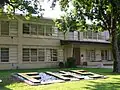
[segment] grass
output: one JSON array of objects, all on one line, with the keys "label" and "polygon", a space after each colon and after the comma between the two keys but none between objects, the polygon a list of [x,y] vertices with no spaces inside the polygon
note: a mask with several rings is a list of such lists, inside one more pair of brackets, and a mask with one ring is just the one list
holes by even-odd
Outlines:
[{"label": "grass", "polygon": [[11,73],[20,72],[27,72],[36,71],[40,72],[49,71],[57,71],[60,69],[40,69],[24,70],[8,70],[0,71],[0,79],[4,80],[2,81],[4,82],[0,83],[0,90],[120,90],[120,74],[118,74],[112,73],[112,69],[101,69],[93,68],[95,69],[91,68],[71,68],[74,69],[82,69],[87,70],[91,72],[102,74],[107,76],[110,78],[105,79],[89,80],[74,81],[62,83],[58,83],[45,85],[34,86],[30,86],[25,83],[21,82],[17,82],[11,79],[10,77]]}]

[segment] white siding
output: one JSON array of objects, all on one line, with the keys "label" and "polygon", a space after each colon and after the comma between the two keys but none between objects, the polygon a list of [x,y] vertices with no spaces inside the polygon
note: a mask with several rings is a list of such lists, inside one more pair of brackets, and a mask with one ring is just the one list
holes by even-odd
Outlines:
[{"label": "white siding", "polygon": [[[17,21],[10,21],[9,24],[9,35],[12,36],[17,36],[18,34],[18,25]],[[22,31],[22,30],[21,29],[21,31]]]},{"label": "white siding", "polygon": [[9,49],[9,59],[10,63],[17,63],[18,59],[17,61],[17,56],[18,52],[17,51],[17,47],[15,46],[11,46]]}]

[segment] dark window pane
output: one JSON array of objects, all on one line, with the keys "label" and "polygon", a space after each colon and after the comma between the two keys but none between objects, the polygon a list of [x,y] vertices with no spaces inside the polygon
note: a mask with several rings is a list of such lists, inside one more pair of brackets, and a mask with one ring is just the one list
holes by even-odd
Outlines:
[{"label": "dark window pane", "polygon": [[9,35],[9,21],[2,21],[1,24],[1,35]]},{"label": "dark window pane", "polygon": [[23,34],[30,34],[30,30],[29,29],[30,25],[29,24],[25,24],[24,22],[23,27]]},{"label": "dark window pane", "polygon": [[29,55],[30,51],[29,53],[29,48],[23,48],[23,61],[29,61],[30,60]]},{"label": "dark window pane", "polygon": [[9,62],[9,48],[1,48],[1,62]]}]

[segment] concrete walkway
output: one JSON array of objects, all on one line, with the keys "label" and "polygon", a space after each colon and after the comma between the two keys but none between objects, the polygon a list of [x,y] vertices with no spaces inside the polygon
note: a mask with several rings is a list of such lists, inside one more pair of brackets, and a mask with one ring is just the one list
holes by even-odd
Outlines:
[{"label": "concrete walkway", "polygon": [[97,66],[78,66],[76,67],[88,68],[111,68],[112,70],[113,66],[101,66],[103,67]]}]

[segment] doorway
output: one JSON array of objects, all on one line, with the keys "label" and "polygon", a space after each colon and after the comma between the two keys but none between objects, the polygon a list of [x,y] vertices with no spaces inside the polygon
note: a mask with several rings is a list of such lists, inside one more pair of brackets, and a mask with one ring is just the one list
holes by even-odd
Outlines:
[{"label": "doorway", "polygon": [[73,56],[76,60],[76,65],[80,65],[80,48],[73,48]]}]

